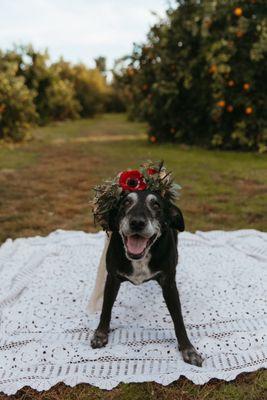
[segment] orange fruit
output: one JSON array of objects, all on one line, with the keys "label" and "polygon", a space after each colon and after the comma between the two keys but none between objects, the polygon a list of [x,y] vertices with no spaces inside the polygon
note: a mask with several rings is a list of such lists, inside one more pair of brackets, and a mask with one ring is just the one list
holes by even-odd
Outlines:
[{"label": "orange fruit", "polygon": [[250,88],[250,84],[248,83],[244,83],[243,88],[245,90],[249,90]]},{"label": "orange fruit", "polygon": [[239,17],[242,16],[243,12],[242,8],[240,7],[236,7],[234,10],[234,12],[235,16]]},{"label": "orange fruit", "polygon": [[227,112],[231,112],[229,113],[233,112],[234,108],[232,105],[228,105],[226,109],[227,109]]},{"label": "orange fruit", "polygon": [[229,88],[230,87],[233,87],[235,84],[234,80],[230,80],[228,83]]},{"label": "orange fruit", "polygon": [[222,108],[225,107],[225,101],[223,100],[221,100],[217,102],[217,106],[222,107]]},{"label": "orange fruit", "polygon": [[210,20],[206,20],[208,21],[205,21],[205,25],[208,29],[212,24],[212,22]]},{"label": "orange fruit", "polygon": [[135,73],[133,68],[128,68],[127,71],[128,76],[133,76],[134,74]]},{"label": "orange fruit", "polygon": [[248,116],[249,115],[253,113],[253,109],[250,105],[249,107],[246,107],[245,112]]},{"label": "orange fruit", "polygon": [[154,135],[150,136],[150,141],[153,143],[155,143],[157,140],[156,136],[152,136]]},{"label": "orange fruit", "polygon": [[240,38],[245,34],[241,31],[237,31],[236,34],[237,37]]},{"label": "orange fruit", "polygon": [[211,74],[215,73],[217,70],[217,66],[214,64],[210,66],[209,71]]}]

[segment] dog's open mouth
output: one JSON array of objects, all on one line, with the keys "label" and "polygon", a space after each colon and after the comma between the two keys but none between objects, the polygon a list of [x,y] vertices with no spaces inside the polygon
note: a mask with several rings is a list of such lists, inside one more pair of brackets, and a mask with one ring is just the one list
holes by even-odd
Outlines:
[{"label": "dog's open mouth", "polygon": [[139,259],[143,257],[147,248],[150,247],[155,240],[156,238],[156,234],[155,234],[149,238],[147,238],[137,234],[133,234],[135,235],[128,236],[124,236],[124,240],[128,255],[131,259]]}]

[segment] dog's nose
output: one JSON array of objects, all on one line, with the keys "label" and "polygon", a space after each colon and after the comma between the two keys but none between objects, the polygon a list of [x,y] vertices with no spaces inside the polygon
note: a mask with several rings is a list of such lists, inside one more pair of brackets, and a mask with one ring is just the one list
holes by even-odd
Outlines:
[{"label": "dog's nose", "polygon": [[143,229],[145,226],[146,222],[144,218],[140,218],[140,217],[138,218],[132,218],[130,221],[130,228],[133,230],[139,231]]}]

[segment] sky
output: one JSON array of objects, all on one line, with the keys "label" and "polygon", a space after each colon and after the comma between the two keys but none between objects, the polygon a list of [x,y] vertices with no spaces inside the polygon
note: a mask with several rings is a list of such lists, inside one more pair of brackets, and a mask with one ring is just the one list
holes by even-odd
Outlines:
[{"label": "sky", "polygon": [[144,42],[150,26],[157,21],[157,17],[151,12],[153,11],[163,18],[168,5],[174,1],[162,0],[52,0],[0,0],[0,49],[10,49],[14,43],[19,44],[25,44],[32,43],[39,51],[48,48],[53,61],[62,56],[68,61],[77,62],[83,62],[90,66],[94,65],[94,58],[102,55],[107,57],[108,67],[112,67],[115,59],[130,53],[132,49],[133,42],[139,43]]}]

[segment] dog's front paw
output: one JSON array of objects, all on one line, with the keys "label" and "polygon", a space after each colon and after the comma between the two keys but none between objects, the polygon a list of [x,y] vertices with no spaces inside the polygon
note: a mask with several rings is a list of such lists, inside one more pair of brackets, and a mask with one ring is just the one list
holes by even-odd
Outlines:
[{"label": "dog's front paw", "polygon": [[184,361],[190,364],[200,367],[202,366],[203,359],[202,358],[198,353],[193,346],[192,346],[181,351]]},{"label": "dog's front paw", "polygon": [[91,347],[94,348],[100,348],[105,346],[108,342],[108,334],[102,331],[98,330],[97,329],[94,333],[93,337],[91,340]]}]

